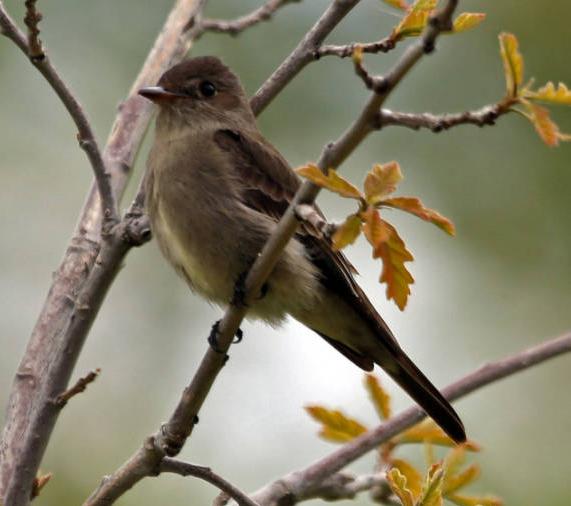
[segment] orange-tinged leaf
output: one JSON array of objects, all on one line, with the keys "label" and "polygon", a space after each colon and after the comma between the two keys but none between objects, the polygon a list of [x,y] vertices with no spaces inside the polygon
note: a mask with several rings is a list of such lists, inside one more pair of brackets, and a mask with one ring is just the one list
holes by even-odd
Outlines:
[{"label": "orange-tinged leaf", "polygon": [[381,384],[379,379],[374,374],[367,374],[365,377],[365,384],[371,400],[379,416],[382,420],[390,418],[391,414],[391,409],[390,396],[384,389]]},{"label": "orange-tinged leaf", "polygon": [[530,91],[525,93],[525,98],[542,101],[555,104],[564,105],[571,105],[571,92],[564,83],[560,82],[556,88],[553,82],[549,82],[534,93]]},{"label": "orange-tinged leaf", "polygon": [[480,497],[465,496],[456,494],[452,494],[446,497],[459,506],[502,506],[503,502],[501,499],[492,496]]},{"label": "orange-tinged leaf", "polygon": [[381,219],[379,211],[372,207],[368,207],[362,216],[364,223],[363,230],[366,238],[373,247],[373,258],[379,258],[380,254],[379,252],[382,244],[388,240],[390,236],[390,230],[385,226],[385,222]]},{"label": "orange-tinged leaf", "polygon": [[392,467],[398,469],[402,475],[406,478],[406,486],[410,491],[415,501],[419,499],[422,493],[423,481],[422,475],[407,461],[399,459],[394,459],[392,462]]},{"label": "orange-tinged leaf", "polygon": [[407,487],[407,480],[405,476],[396,468],[392,468],[387,474],[387,480],[391,489],[395,495],[399,498],[403,506],[414,506],[415,502],[411,491]]},{"label": "orange-tinged leaf", "polygon": [[399,165],[395,160],[385,164],[376,164],[367,175],[364,182],[365,196],[367,201],[370,205],[374,205],[378,203],[385,197],[395,191],[398,184],[403,178],[402,172]]},{"label": "orange-tinged leaf", "polygon": [[461,472],[451,476],[447,474],[445,478],[445,482],[443,490],[446,496],[453,493],[475,481],[480,475],[480,469],[478,465],[472,464],[465,469]]},{"label": "orange-tinged leaf", "polygon": [[[392,440],[399,444],[413,443],[428,443],[440,446],[451,447],[456,447],[456,443],[447,436],[446,433],[431,420],[426,420],[412,427]],[[463,448],[469,451],[480,451],[480,446],[476,443],[470,440],[463,444]]]},{"label": "orange-tinged leaf", "polygon": [[444,473],[441,464],[433,464],[429,470],[428,475],[423,490],[422,496],[417,506],[442,506],[443,502],[442,493],[442,489]]},{"label": "orange-tinged leaf", "polygon": [[347,198],[352,198],[360,200],[362,196],[359,190],[349,182],[337,174],[337,172],[333,169],[328,169],[326,176],[315,164],[309,164],[295,170],[299,175],[308,179],[316,185],[329,190]]},{"label": "orange-tinged leaf", "polygon": [[567,141],[571,140],[571,135],[561,133],[558,126],[551,118],[549,112],[546,108],[525,100],[523,102],[524,106],[528,109],[529,113],[528,117],[534,126],[537,132],[546,145],[553,147],[558,146],[560,141]]},{"label": "orange-tinged leaf", "polygon": [[518,95],[518,89],[521,85],[523,80],[523,73],[524,67],[523,58],[518,48],[518,41],[514,34],[504,32],[499,35],[501,56],[504,64],[504,69],[508,96],[515,97]]},{"label": "orange-tinged leaf", "polygon": [[385,3],[391,6],[401,10],[407,10],[409,7],[408,3],[404,0],[381,0]]},{"label": "orange-tinged leaf", "polygon": [[388,240],[375,247],[374,256],[382,259],[383,265],[380,282],[387,284],[386,296],[389,300],[393,299],[399,308],[404,311],[410,292],[409,286],[414,282],[413,277],[406,268],[404,264],[413,260],[412,254],[407,250],[403,240],[402,240],[393,226],[384,221],[381,221],[390,233]]},{"label": "orange-tinged leaf", "polygon": [[340,250],[355,242],[361,231],[362,222],[359,215],[352,214],[346,218],[343,224],[339,226],[331,238],[334,250]]},{"label": "orange-tinged leaf", "polygon": [[436,211],[425,207],[419,198],[412,197],[394,197],[382,201],[380,205],[396,208],[410,213],[424,220],[432,223],[450,235],[455,235],[455,228],[453,223],[448,219]]},{"label": "orange-tinged leaf", "polygon": [[466,12],[461,14],[453,21],[453,32],[457,33],[466,31],[476,27],[477,26],[482,23],[486,16],[486,14],[482,13],[472,13]]},{"label": "orange-tinged leaf", "polygon": [[309,406],[305,408],[311,417],[322,424],[322,429],[320,432],[320,436],[330,441],[337,442],[346,442],[366,432],[366,427],[359,422],[353,419],[348,417],[338,410],[330,410],[321,406]]}]

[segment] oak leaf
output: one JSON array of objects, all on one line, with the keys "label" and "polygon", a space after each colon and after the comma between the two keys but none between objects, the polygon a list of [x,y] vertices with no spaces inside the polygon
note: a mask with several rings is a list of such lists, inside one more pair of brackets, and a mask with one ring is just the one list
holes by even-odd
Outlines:
[{"label": "oak leaf", "polygon": [[436,211],[425,207],[421,201],[421,200],[415,197],[393,197],[395,198],[386,199],[381,202],[382,206],[397,208],[410,213],[424,220],[432,223],[450,235],[455,235],[455,228],[453,223],[448,219]]},{"label": "oak leaf", "polygon": [[571,105],[571,92],[564,83],[560,82],[556,88],[553,82],[549,82],[536,91],[529,91],[525,93],[525,97],[534,100],[539,100],[545,102],[562,105]]},{"label": "oak leaf", "polygon": [[367,203],[371,205],[376,205],[388,195],[394,192],[398,184],[403,178],[402,172],[399,165],[396,161],[392,161],[385,164],[375,164],[366,176],[364,184],[365,196]]},{"label": "oak leaf", "polygon": [[508,96],[513,97],[518,97],[518,90],[522,83],[523,79],[524,64],[523,59],[518,47],[519,45],[517,38],[513,34],[504,32],[499,35],[500,45],[500,52],[503,60],[505,77]]},{"label": "oak leaf", "polygon": [[[446,433],[431,420],[425,420],[402,433],[392,440],[400,444],[411,443],[425,443],[434,444],[440,446],[451,447],[455,447],[456,443],[446,435]],[[480,446],[473,441],[469,440],[462,446],[469,451],[480,451]]]},{"label": "oak leaf", "polygon": [[560,141],[567,141],[571,140],[571,135],[560,132],[558,125],[551,119],[549,111],[543,107],[524,99],[523,104],[529,112],[527,116],[534,126],[537,132],[546,145],[553,147],[558,146]]},{"label": "oak leaf", "polygon": [[387,480],[391,489],[395,495],[399,498],[403,506],[415,506],[414,498],[411,491],[407,486],[407,480],[405,476],[396,468],[392,468],[387,474]]},{"label": "oak leaf", "polygon": [[397,468],[406,479],[406,486],[410,491],[415,501],[417,501],[421,496],[423,484],[423,476],[408,462],[401,459],[394,459],[392,462],[392,468]]},{"label": "oak leaf", "polygon": [[465,496],[456,494],[451,494],[446,498],[459,506],[502,506],[503,502],[501,499],[492,496],[480,497]]},{"label": "oak leaf", "polygon": [[330,410],[321,406],[309,406],[305,408],[311,417],[322,424],[322,428],[319,434],[324,439],[335,442],[346,442],[366,432],[366,427],[359,422],[353,419],[348,417],[338,410]]},{"label": "oak leaf", "polygon": [[444,473],[441,464],[433,464],[429,470],[426,481],[423,488],[422,496],[417,506],[443,506],[442,489]]},{"label": "oak leaf", "polygon": [[466,12],[461,14],[453,21],[453,32],[456,33],[463,32],[474,28],[483,22],[486,16],[484,13],[474,13]]},{"label": "oak leaf", "polygon": [[340,250],[351,244],[353,244],[360,234],[362,226],[362,222],[359,215],[352,214],[346,218],[346,219],[336,230],[331,239],[335,250]]},{"label": "oak leaf", "polygon": [[377,377],[372,374],[367,374],[365,377],[365,384],[371,400],[379,416],[382,420],[390,418],[391,414],[391,403],[389,394],[385,391]]},{"label": "oak leaf", "polygon": [[328,169],[326,176],[315,164],[309,164],[295,170],[299,175],[306,178],[316,185],[329,190],[347,198],[362,199],[361,192],[353,185],[345,179],[337,174],[337,172],[333,169]]},{"label": "oak leaf", "polygon": [[404,0],[381,0],[385,3],[391,6],[401,10],[406,10],[409,8],[409,4]]}]

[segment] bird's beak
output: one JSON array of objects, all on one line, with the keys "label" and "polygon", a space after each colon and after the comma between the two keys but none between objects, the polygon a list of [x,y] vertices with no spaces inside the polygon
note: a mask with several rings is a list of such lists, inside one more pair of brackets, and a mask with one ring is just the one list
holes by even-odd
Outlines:
[{"label": "bird's beak", "polygon": [[186,95],[179,93],[169,91],[160,86],[152,86],[139,89],[138,94],[156,103],[161,102],[165,100],[173,100],[171,99],[186,97]]}]

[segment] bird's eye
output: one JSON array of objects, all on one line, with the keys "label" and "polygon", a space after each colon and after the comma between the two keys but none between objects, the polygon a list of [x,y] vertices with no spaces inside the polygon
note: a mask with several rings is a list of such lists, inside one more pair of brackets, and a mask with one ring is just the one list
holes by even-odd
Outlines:
[{"label": "bird's eye", "polygon": [[209,98],[215,95],[217,90],[215,86],[212,82],[205,80],[206,81],[202,81],[199,85],[199,88],[200,92],[204,97]]}]

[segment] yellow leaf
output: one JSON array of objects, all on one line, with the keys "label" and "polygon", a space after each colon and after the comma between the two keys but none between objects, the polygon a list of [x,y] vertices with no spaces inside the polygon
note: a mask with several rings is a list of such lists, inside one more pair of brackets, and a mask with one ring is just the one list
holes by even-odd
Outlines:
[{"label": "yellow leaf", "polygon": [[560,82],[556,89],[553,82],[549,82],[538,90],[534,92],[526,92],[524,97],[534,100],[538,100],[555,104],[564,105],[571,105],[571,92],[564,83]]},{"label": "yellow leaf", "polygon": [[355,242],[361,231],[362,222],[360,217],[354,214],[347,217],[343,224],[336,230],[331,239],[335,250],[340,250]]},{"label": "yellow leaf", "polygon": [[453,32],[457,33],[466,31],[476,27],[477,26],[482,23],[486,16],[484,13],[470,13],[466,12],[460,14],[455,20],[453,24]]},{"label": "yellow leaf", "polygon": [[381,0],[383,1],[387,4],[398,9],[405,10],[407,10],[409,7],[408,3],[404,0]]},{"label": "yellow leaf", "polygon": [[337,442],[346,442],[364,433],[368,429],[359,422],[348,417],[338,410],[332,410],[319,406],[309,406],[305,408],[311,417],[322,424],[322,429],[320,432],[320,436],[330,441]]},{"label": "yellow leaf", "polygon": [[389,300],[393,299],[399,308],[404,311],[410,292],[409,286],[414,282],[413,277],[406,268],[404,264],[413,260],[412,254],[407,250],[403,240],[402,240],[393,226],[382,220],[384,227],[388,230],[390,234],[387,240],[383,242],[375,248],[374,257],[378,257],[382,259],[383,267],[380,279],[381,283],[385,282],[387,285],[386,295]]},{"label": "yellow leaf", "polygon": [[372,374],[367,374],[365,377],[365,384],[370,397],[380,418],[383,419],[388,419],[391,415],[391,411],[390,396],[382,387],[379,379]]},{"label": "yellow leaf", "polygon": [[295,170],[299,175],[308,179],[316,185],[329,190],[347,198],[352,198],[360,200],[362,196],[360,192],[356,187],[340,176],[337,173],[334,169],[328,169],[326,176],[315,164],[309,164]]},{"label": "yellow leaf", "polygon": [[411,464],[404,460],[398,459],[394,459],[392,462],[392,467],[398,469],[402,475],[406,478],[406,486],[410,491],[415,501],[419,499],[422,492],[423,480],[421,475]]},{"label": "yellow leaf", "polygon": [[442,506],[443,502],[442,493],[442,486],[444,473],[441,464],[433,464],[429,470],[428,475],[423,490],[422,497],[417,506]]},{"label": "yellow leaf", "polygon": [[387,480],[391,489],[395,495],[399,498],[403,506],[414,506],[415,502],[411,491],[407,487],[407,480],[405,476],[396,468],[392,468],[387,474]]},{"label": "yellow leaf", "polygon": [[420,199],[413,197],[396,197],[383,200],[381,205],[400,209],[410,213],[424,220],[432,223],[450,235],[455,235],[455,228],[453,223],[448,219],[436,211],[425,207],[424,206]]},{"label": "yellow leaf", "polygon": [[[454,441],[450,439],[442,429],[435,424],[432,420],[428,419],[412,427],[392,440],[397,444],[416,443],[427,443],[449,447],[456,447]],[[467,451],[480,451],[480,446],[476,443],[470,440],[463,444],[463,446]]]},{"label": "yellow leaf", "polygon": [[397,184],[404,179],[399,165],[395,160],[386,164],[376,164],[366,176],[364,185],[366,201],[372,206],[378,203],[385,197],[396,190]]},{"label": "yellow leaf", "polygon": [[453,494],[446,497],[453,502],[459,506],[502,506],[503,502],[501,499],[492,496],[480,497],[463,496],[461,495]]},{"label": "yellow leaf", "polygon": [[393,31],[392,35],[393,39],[398,40],[407,37],[417,36],[420,35],[427,24],[431,13],[435,8],[438,0],[416,0],[414,4],[409,8],[408,12]]},{"label": "yellow leaf", "polygon": [[384,242],[388,241],[390,234],[389,229],[385,226],[385,222],[380,217],[379,211],[372,207],[368,207],[366,211],[363,213],[362,218],[364,222],[363,230],[366,237],[369,242],[373,247],[373,258],[379,258],[380,256],[379,250]]},{"label": "yellow leaf", "polygon": [[504,32],[499,35],[501,56],[504,64],[504,69],[508,96],[515,97],[518,95],[518,89],[523,80],[523,71],[524,67],[523,58],[518,48],[518,41],[514,34]]},{"label": "yellow leaf", "polygon": [[472,464],[465,469],[461,472],[452,476],[447,476],[445,480],[444,490],[444,494],[447,496],[452,493],[468,485],[476,480],[480,475],[480,469],[478,465]]},{"label": "yellow leaf", "polygon": [[522,102],[529,112],[529,115],[527,116],[534,126],[537,132],[546,145],[553,147],[558,146],[560,141],[567,141],[571,140],[571,135],[561,133],[558,126],[551,118],[549,112],[546,108],[525,100]]}]

